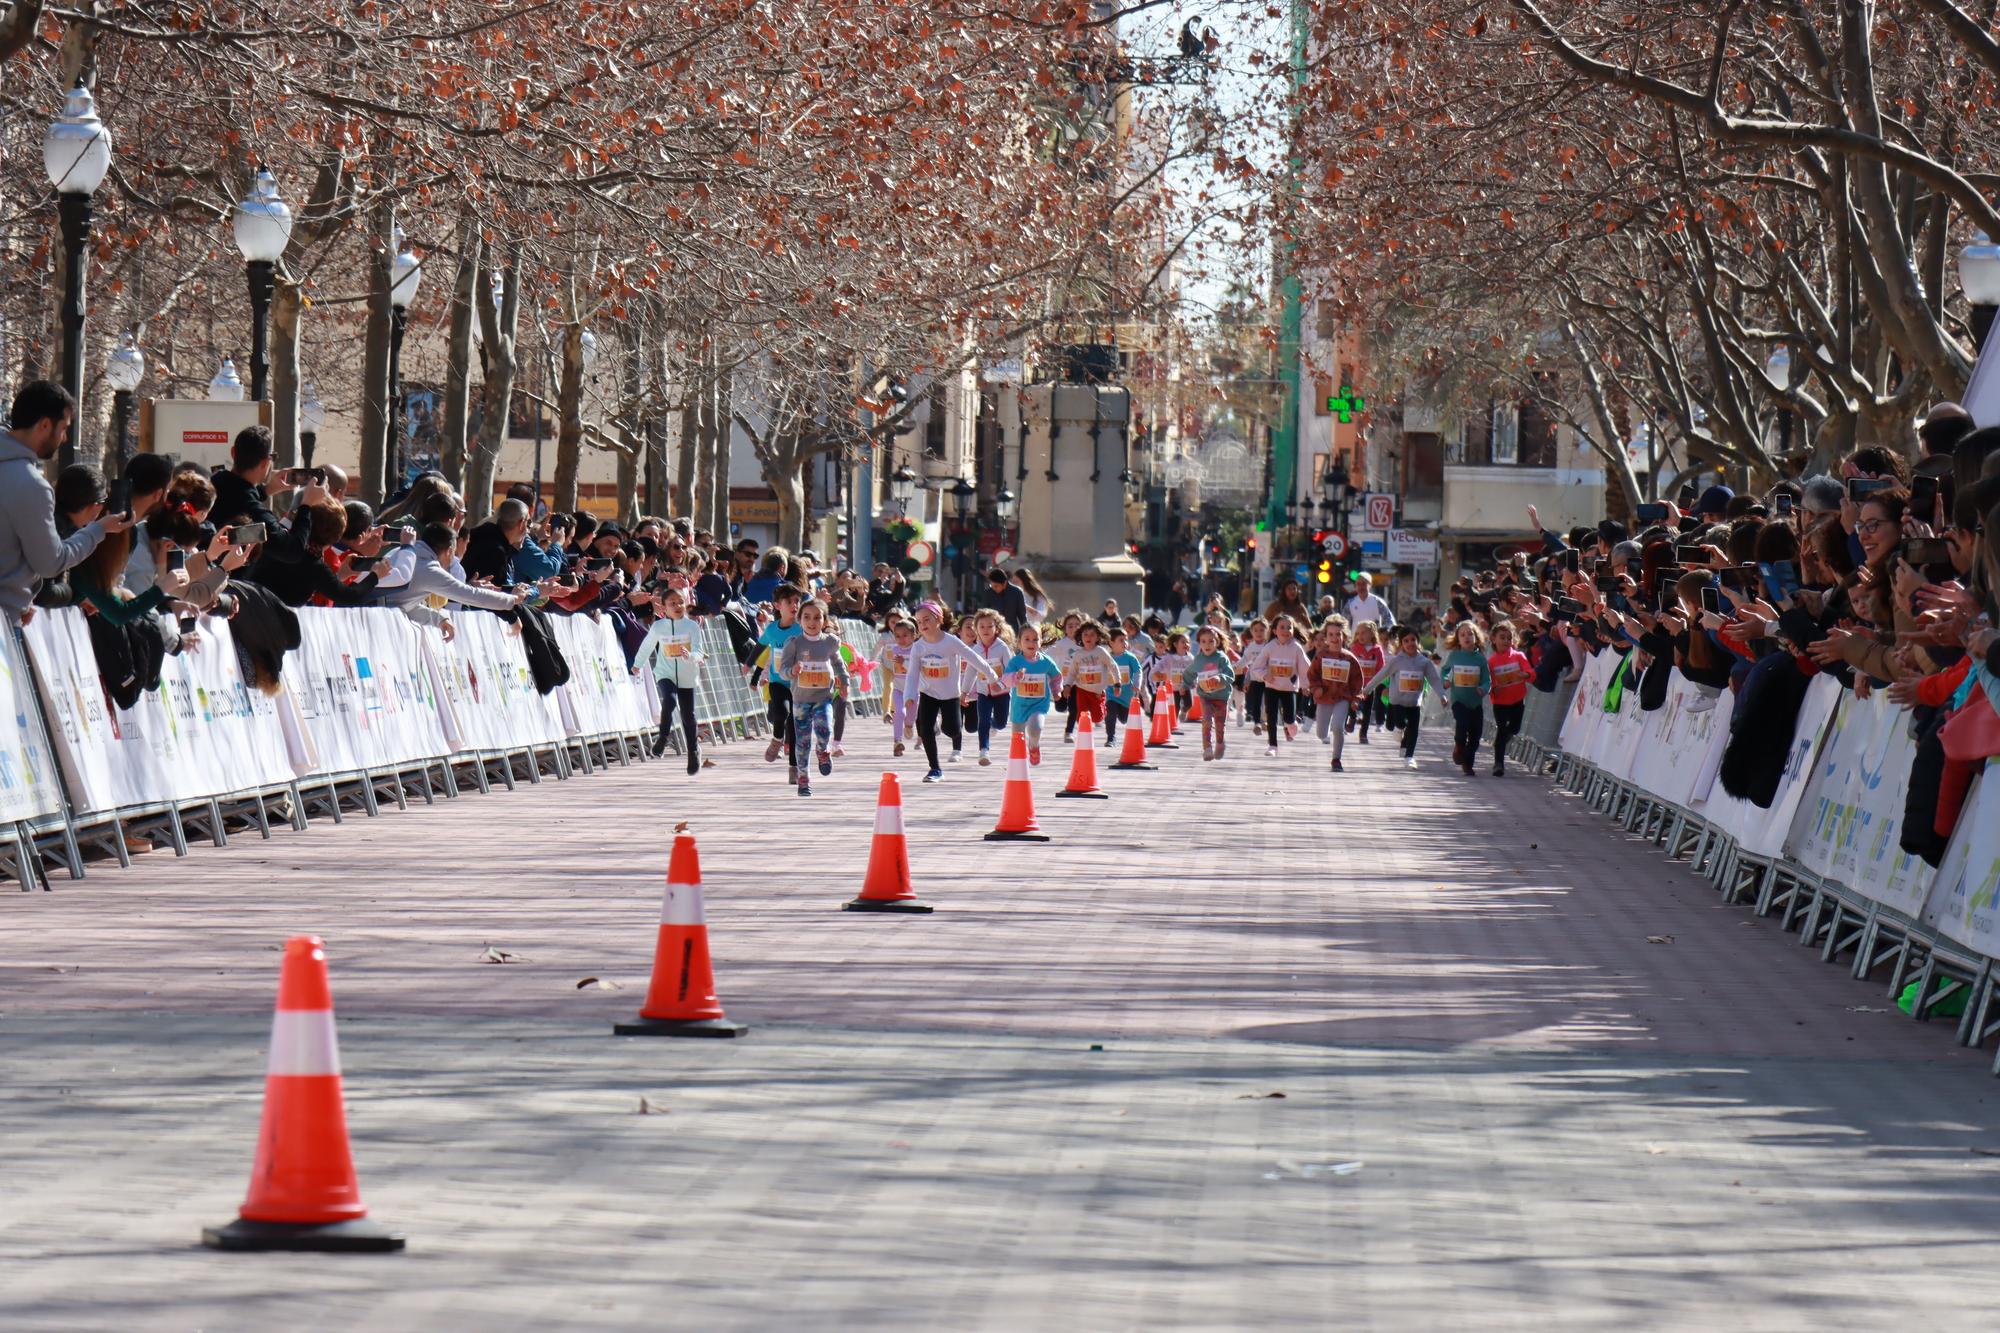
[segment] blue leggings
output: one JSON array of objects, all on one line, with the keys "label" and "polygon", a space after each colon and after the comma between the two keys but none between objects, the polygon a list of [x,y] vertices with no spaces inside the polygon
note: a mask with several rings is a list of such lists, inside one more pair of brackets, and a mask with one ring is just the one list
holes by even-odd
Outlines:
[{"label": "blue leggings", "polygon": [[988,751],[992,734],[1006,727],[1010,702],[1009,695],[975,695],[978,747],[983,752]]},{"label": "blue leggings", "polygon": [[810,703],[793,703],[797,736],[805,743],[800,748],[796,766],[804,770],[806,758],[812,749],[826,750],[830,744],[833,707],[830,700]]}]

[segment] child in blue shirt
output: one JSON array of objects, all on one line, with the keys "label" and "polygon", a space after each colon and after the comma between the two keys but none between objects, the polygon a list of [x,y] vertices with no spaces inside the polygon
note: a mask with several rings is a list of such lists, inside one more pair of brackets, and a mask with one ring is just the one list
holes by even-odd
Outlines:
[{"label": "child in blue shirt", "polygon": [[1059,690],[1062,671],[1053,660],[1041,653],[1039,635],[1025,632],[1020,638],[1017,650],[1005,664],[1003,680],[1011,688],[1010,723],[1013,730],[1026,733],[1030,765],[1039,764],[1041,731],[1044,717],[1052,710],[1054,694]]},{"label": "child in blue shirt", "polygon": [[804,592],[795,585],[782,584],[770,595],[775,619],[765,626],[757,641],[769,654],[764,660],[768,683],[768,717],[773,734],[764,755],[766,762],[774,762],[782,748],[788,756],[788,785],[797,786],[801,766],[794,742],[790,682],[778,665],[785,644],[802,633],[797,615],[804,598]]},{"label": "child in blue shirt", "polygon": [[1108,697],[1111,705],[1106,712],[1106,744],[1109,748],[1114,741],[1119,720],[1127,716],[1141,682],[1143,668],[1141,659],[1130,650],[1128,632],[1119,626],[1110,630],[1108,644],[1117,672],[1117,680],[1111,687]]}]

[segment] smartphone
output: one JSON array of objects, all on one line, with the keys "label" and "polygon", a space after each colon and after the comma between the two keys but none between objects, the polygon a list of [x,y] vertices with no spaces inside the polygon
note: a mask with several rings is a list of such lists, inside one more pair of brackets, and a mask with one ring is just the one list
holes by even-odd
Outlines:
[{"label": "smartphone", "polygon": [[169,572],[182,571],[185,567],[185,552],[179,549],[175,549],[167,553],[166,567]]},{"label": "smartphone", "polygon": [[1574,548],[1568,548],[1563,554],[1563,566],[1569,573],[1576,573],[1580,571],[1580,552]]},{"label": "smartphone", "polygon": [[177,621],[179,633],[184,636],[195,632],[197,625],[197,619],[194,615],[179,617]]},{"label": "smartphone", "polygon": [[1619,583],[1617,577],[1613,575],[1597,575],[1594,581],[1597,590],[1606,594],[1615,594],[1619,592]]},{"label": "smartphone", "polygon": [[1776,515],[1782,517],[1787,517],[1793,514],[1795,507],[1794,497],[1788,492],[1778,492],[1773,497],[1773,503]]},{"label": "smartphone", "polygon": [[1755,564],[1728,567],[1720,572],[1721,582],[1733,588],[1755,591],[1760,585],[1760,571]]},{"label": "smartphone", "polygon": [[1896,483],[1893,478],[1852,478],[1847,481],[1848,498],[1858,504],[1869,495],[1894,487]]},{"label": "smartphone", "polygon": [[1720,615],[1724,613],[1719,589],[1713,585],[1704,585],[1700,591],[1700,605],[1704,612]]},{"label": "smartphone", "polygon": [[1566,617],[1573,618],[1586,613],[1586,607],[1580,602],[1572,598],[1564,597],[1558,599],[1556,604],[1558,612]]},{"label": "smartphone", "polygon": [[609,568],[613,563],[610,557],[596,557],[588,559],[584,562],[586,569],[597,570]]},{"label": "smartphone", "polygon": [[129,517],[131,508],[131,485],[128,479],[118,478],[109,483],[108,494],[105,504],[105,512]]},{"label": "smartphone", "polygon": [[1670,511],[1665,503],[1642,503],[1636,507],[1635,514],[1637,521],[1642,524],[1651,524],[1665,522]]},{"label": "smartphone", "polygon": [[385,542],[393,544],[406,546],[414,543],[416,535],[415,528],[406,525],[391,528],[386,526],[383,530],[383,537]]},{"label": "smartphone", "polygon": [[1678,494],[1677,501],[1677,506],[1683,510],[1689,509],[1695,502],[1697,498],[1697,489],[1693,483],[1688,483],[1683,485]]},{"label": "smartphone", "polygon": [[250,546],[262,543],[267,540],[267,527],[261,523],[239,525],[232,528],[229,535],[230,544],[234,546]]},{"label": "smartphone", "polygon": [[1951,564],[1951,553],[1949,542],[1940,538],[1912,538],[1904,544],[1904,559],[1912,566],[1920,569],[1929,566]]},{"label": "smartphone", "polygon": [[1707,566],[1709,558],[1705,547],[1682,545],[1676,547],[1676,560],[1684,566]]},{"label": "smartphone", "polygon": [[326,474],[324,468],[291,468],[286,471],[284,480],[286,485],[293,487],[300,487],[310,483],[325,484]]},{"label": "smartphone", "polygon": [[1919,521],[1929,524],[1934,520],[1940,480],[1934,476],[1916,476],[1912,481],[1910,488],[1910,508]]}]

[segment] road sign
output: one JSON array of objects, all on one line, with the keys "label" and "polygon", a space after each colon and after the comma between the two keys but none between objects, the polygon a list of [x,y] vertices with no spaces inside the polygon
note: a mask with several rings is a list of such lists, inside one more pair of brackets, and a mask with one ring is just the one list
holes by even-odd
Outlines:
[{"label": "road sign", "polygon": [[1330,533],[1322,540],[1322,546],[1326,554],[1337,560],[1346,554],[1348,547],[1348,541],[1343,535],[1336,533]]},{"label": "road sign", "polygon": [[1365,514],[1366,527],[1376,531],[1386,531],[1394,526],[1395,508],[1395,498],[1392,494],[1382,493],[1370,493],[1366,495]]},{"label": "road sign", "polygon": [[936,553],[933,545],[926,541],[918,540],[910,542],[906,549],[906,555],[908,559],[916,561],[920,567],[929,566],[935,558]]},{"label": "road sign", "polygon": [[1437,541],[1431,534],[1410,532],[1402,529],[1391,529],[1387,534],[1387,556],[1392,563],[1416,566],[1432,566],[1438,563]]},{"label": "road sign", "polygon": [[1002,564],[1012,558],[1013,553],[1004,547],[994,549],[991,556],[992,562],[996,565]]}]

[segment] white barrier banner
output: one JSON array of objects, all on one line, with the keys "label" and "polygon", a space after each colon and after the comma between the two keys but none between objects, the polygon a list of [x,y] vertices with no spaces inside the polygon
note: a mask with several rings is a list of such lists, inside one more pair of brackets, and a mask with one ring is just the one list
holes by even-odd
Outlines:
[{"label": "white barrier banner", "polygon": [[558,646],[562,649],[570,670],[570,678],[560,691],[568,707],[569,734],[595,737],[646,732],[656,724],[656,710],[649,712],[641,687],[651,682],[636,682],[626,665],[615,627],[608,617],[596,619],[581,615],[550,618]]},{"label": "white barrier banner", "polygon": [[1900,835],[1915,744],[1908,732],[1910,713],[1877,693],[1864,700],[1844,693],[1824,740],[1810,792],[1797,814],[1786,853],[1818,877],[1838,882],[1866,898],[1912,916],[1921,911],[1933,877],[1929,865],[1900,850]]},{"label": "white barrier banner", "polygon": [[56,759],[44,738],[33,679],[19,641],[12,633],[0,632],[0,822],[24,821],[62,813],[62,799]]},{"label": "white barrier banner", "polygon": [[557,743],[564,737],[557,700],[537,693],[517,626],[484,611],[461,611],[452,616],[456,634],[452,642],[431,644],[432,661],[437,669],[441,695],[452,718],[451,736],[457,749],[496,752],[538,748]]},{"label": "white barrier banner", "polygon": [[421,629],[400,612],[389,608],[298,608],[302,645],[285,657],[284,680],[298,707],[298,717],[318,773],[337,774],[405,765],[448,753],[437,693],[418,635],[438,631]]},{"label": "white barrier banner", "polygon": [[[1638,684],[1639,674],[1635,664],[1627,669],[1619,698],[1619,708],[1614,712],[1604,712],[1592,739],[1590,758],[1600,769],[1621,780],[1629,779],[1640,742],[1648,730],[1651,715],[1641,711]],[[1599,691],[1599,708],[1602,704],[1602,696],[1619,669],[1619,659],[1608,651],[1603,656],[1611,658],[1611,670],[1607,671],[1604,689]]]},{"label": "white barrier banner", "polygon": [[1937,873],[1934,888],[1922,918],[1947,939],[1989,957],[2000,957],[2000,781],[1990,781],[1990,769],[1969,794],[1949,849]]},{"label": "white barrier banner", "polygon": [[226,619],[203,617],[197,647],[165,658],[160,685],[129,710],[116,709],[105,696],[83,611],[65,609],[38,613],[23,631],[57,726],[56,743],[79,813],[183,802],[243,790],[284,786],[294,775],[278,720],[279,702],[244,685]]},{"label": "white barrier banner", "polygon": [[1744,852],[1761,857],[1779,856],[1801,803],[1817,771],[1814,762],[1827,725],[1842,694],[1841,686],[1831,676],[1819,675],[1811,680],[1798,714],[1782,775],[1770,807],[1760,807],[1717,790],[1711,802],[1720,801],[1731,814],[1727,826]]},{"label": "white barrier banner", "polygon": [[1604,716],[1602,709],[1603,698],[1612,671],[1619,659],[1607,650],[1597,653],[1585,664],[1559,734],[1560,748],[1569,753],[1587,758],[1592,739]]}]

